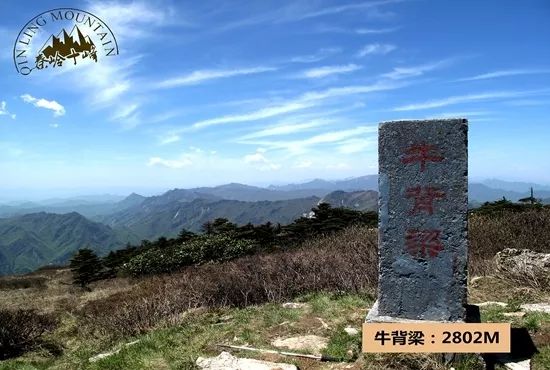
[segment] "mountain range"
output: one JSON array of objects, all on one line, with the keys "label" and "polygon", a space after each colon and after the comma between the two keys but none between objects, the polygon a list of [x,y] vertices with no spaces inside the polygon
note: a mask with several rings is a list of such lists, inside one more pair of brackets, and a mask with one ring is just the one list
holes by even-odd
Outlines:
[{"label": "mountain range", "polygon": [[[65,264],[77,249],[89,246],[100,254],[122,247],[127,243],[138,243],[143,239],[155,239],[161,236],[172,237],[178,234],[182,228],[198,233],[205,222],[222,217],[238,224],[269,222],[287,224],[307,213],[322,201],[337,207],[345,207],[360,210],[377,210],[377,175],[370,175],[355,178],[335,181],[316,179],[305,183],[273,186],[264,188],[234,183],[213,187],[201,187],[189,189],[173,189],[159,195],[147,197],[133,193],[122,199],[118,196],[77,197],[69,199],[52,199],[40,202],[13,203],[0,206],[0,274],[29,272],[45,264]],[[513,201],[529,196],[529,186],[535,188],[535,198],[542,198],[550,204],[550,190],[537,184],[504,182],[499,180],[489,180],[483,183],[472,183],[468,185],[471,205],[500,199],[504,196]],[[490,184],[501,188],[491,188]]]},{"label": "mountain range", "polygon": [[100,254],[124,246],[127,241],[134,242],[138,239],[130,233],[125,233],[121,230],[116,231],[101,223],[90,221],[83,216],[75,212],[64,214],[55,214],[42,212],[9,218],[0,219],[0,275],[10,273],[21,273],[28,272],[47,264],[62,264],[67,262],[77,249],[87,247],[93,248]]}]

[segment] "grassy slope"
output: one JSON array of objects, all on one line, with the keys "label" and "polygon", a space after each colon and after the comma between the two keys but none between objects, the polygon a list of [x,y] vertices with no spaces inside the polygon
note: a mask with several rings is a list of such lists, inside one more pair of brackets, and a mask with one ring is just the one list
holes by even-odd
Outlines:
[{"label": "grassy slope", "polygon": [[[359,328],[367,311],[374,299],[374,286],[360,294],[341,294],[317,293],[293,298],[309,303],[310,309],[286,310],[276,303],[237,308],[200,309],[170,317],[169,324],[159,324],[144,334],[114,339],[88,330],[78,320],[77,310],[92,301],[104,301],[114,294],[140,290],[150,279],[134,281],[124,279],[96,282],[92,292],[85,292],[70,286],[70,273],[65,270],[50,270],[34,274],[48,279],[47,288],[1,290],[0,308],[29,308],[58,313],[62,319],[62,325],[49,337],[63,347],[63,353],[57,357],[50,354],[44,349],[8,361],[0,362],[0,369],[182,369],[193,368],[197,356],[216,355],[221,351],[212,345],[218,342],[236,344],[248,344],[255,347],[270,348],[270,341],[278,336],[316,334],[330,337],[329,355],[350,358],[359,345],[359,338],[349,337],[342,332],[344,325],[350,325]],[[471,274],[484,276],[469,286],[469,302],[500,301],[511,303],[507,308],[491,306],[482,308],[482,320],[492,322],[496,321],[511,322],[515,327],[527,327],[540,352],[534,359],[533,370],[550,369],[550,315],[528,314],[521,318],[508,317],[503,313],[517,309],[519,303],[550,302],[550,291],[536,286],[506,280],[501,274],[495,275],[494,265],[490,258],[506,240],[514,246],[528,245],[541,251],[550,252],[549,217],[534,213],[524,215],[521,219],[515,216],[493,221],[475,217],[470,220]],[[435,360],[436,356],[416,355],[360,355],[352,369],[405,369],[442,370]],[[340,253],[351,245],[358,245],[361,250],[374,244],[377,236],[372,233],[370,242],[365,241],[366,230],[352,229],[338,235],[309,243],[312,250],[326,250],[315,258],[324,258],[332,252],[328,246],[336,245]],[[140,340],[138,344],[123,349],[116,355],[92,364],[87,360],[96,354],[108,351],[136,339]],[[329,364],[299,360],[300,369],[315,369],[328,368]],[[473,357],[467,357],[456,369],[482,369]],[[366,268],[376,269],[376,260],[366,259]],[[175,274],[167,278],[168,283],[179,280],[183,275]],[[292,362],[296,359],[269,357],[265,359]],[[312,258],[314,254],[297,254],[298,261],[305,256]],[[257,357],[256,353],[243,353],[238,356]],[[177,284],[168,284],[166,288],[181,289]],[[165,294],[177,295],[179,293],[166,290]],[[538,221],[538,228],[530,227]],[[328,329],[323,326],[321,320],[328,325]],[[115,315],[110,311],[104,315]],[[338,259],[332,258],[333,265]]]},{"label": "grassy slope", "polygon": [[[201,309],[182,314],[176,325],[161,326],[144,335],[113,340],[81,331],[75,317],[70,311],[88,301],[102,298],[115,292],[132,288],[132,282],[122,279],[99,283],[92,292],[81,292],[64,284],[70,277],[67,271],[52,271],[44,273],[49,279],[47,291],[32,289],[3,291],[5,297],[0,306],[20,307],[32,305],[49,311],[56,310],[62,312],[62,325],[50,336],[64,347],[63,355],[56,357],[43,350],[30,353],[18,359],[0,362],[1,369],[192,369],[198,356],[215,356],[221,352],[213,344],[221,343],[271,348],[270,342],[277,337],[314,334],[331,338],[326,354],[346,360],[353,360],[351,369],[443,369],[436,361],[437,355],[361,355],[356,359],[360,345],[360,336],[349,337],[342,329],[346,326],[351,326],[359,329],[368,308],[374,300],[373,295],[367,293],[359,295],[318,293],[299,297],[295,301],[307,302],[309,307],[298,309],[288,309],[274,303],[243,308]],[[470,302],[477,302],[499,298],[510,303],[510,308],[491,306],[482,309],[482,320],[489,322],[512,322],[513,326],[528,328],[540,352],[535,358],[533,369],[540,370],[550,368],[550,315],[540,314],[528,314],[522,318],[508,318],[502,313],[514,310],[521,301],[530,302],[548,299],[549,293],[509,285],[494,278],[483,278],[470,287]],[[238,356],[294,363],[302,369],[327,369],[334,364],[292,358],[241,352]],[[136,339],[140,342],[124,349],[117,354],[94,363],[87,360],[94,355],[117,348]],[[483,369],[474,356],[468,356],[454,369]]]}]

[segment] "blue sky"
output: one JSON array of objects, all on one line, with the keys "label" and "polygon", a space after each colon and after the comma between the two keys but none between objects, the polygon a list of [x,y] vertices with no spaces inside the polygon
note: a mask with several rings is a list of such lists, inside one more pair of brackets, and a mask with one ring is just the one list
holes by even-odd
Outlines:
[{"label": "blue sky", "polygon": [[[462,116],[470,119],[469,166],[471,180],[494,178],[550,184],[550,1],[390,1],[192,1],[24,2],[8,0],[0,2],[0,154],[1,192],[13,197],[69,193],[148,191],[237,182],[259,185],[294,182],[317,178],[336,179],[377,173],[377,122],[394,119]],[[57,7],[74,7],[93,12],[108,24],[119,41],[120,55],[78,67],[64,66],[62,73],[43,70],[24,77],[16,72],[12,58],[12,47],[20,29],[37,14]]]}]

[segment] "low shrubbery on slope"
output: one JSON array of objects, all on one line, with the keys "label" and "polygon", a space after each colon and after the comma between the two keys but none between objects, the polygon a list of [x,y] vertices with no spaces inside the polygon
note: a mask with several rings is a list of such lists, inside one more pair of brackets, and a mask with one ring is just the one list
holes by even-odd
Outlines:
[{"label": "low shrubbery on slope", "polygon": [[227,233],[216,235],[201,235],[189,241],[163,248],[153,247],[135,256],[122,266],[122,270],[130,275],[135,276],[163,273],[175,271],[184,266],[195,264],[218,261],[223,261],[235,258],[249,254],[253,252],[258,248],[253,240],[239,239],[233,234]]},{"label": "low shrubbery on slope", "polygon": [[52,315],[39,314],[33,310],[10,310],[0,309],[0,360],[18,356],[25,352],[33,349],[43,343],[42,334],[55,328],[57,321]]},{"label": "low shrubbery on slope", "polygon": [[300,248],[242,257],[226,262],[189,267],[178,273],[148,278],[133,290],[88,303],[81,312],[81,317],[88,327],[106,334],[118,336],[131,335],[146,331],[159,324],[177,322],[183,312],[192,308],[205,307],[245,306],[255,304],[284,301],[302,294],[321,291],[332,292],[357,292],[372,291],[377,283],[376,230],[355,226],[333,235],[304,242]]},{"label": "low shrubbery on slope", "polygon": [[[296,247],[312,238],[333,233],[353,225],[377,227],[377,214],[373,212],[364,212],[341,208],[333,208],[328,204],[322,203],[312,209],[312,214],[297,219],[291,224],[284,226],[268,223],[257,225],[248,224],[239,226],[223,218],[216,219],[203,225],[203,234],[198,235],[183,229],[177,238],[169,239],[162,237],[155,241],[144,241],[138,246],[129,245],[123,249],[109,253],[90,269],[96,271],[96,276],[87,276],[82,279],[75,275],[75,282],[90,281],[114,277],[120,274],[136,277],[146,275],[173,272],[187,266],[219,261],[224,261],[250,254],[283,250]],[[73,259],[79,257],[78,252]],[[81,266],[84,270],[87,266]]]}]

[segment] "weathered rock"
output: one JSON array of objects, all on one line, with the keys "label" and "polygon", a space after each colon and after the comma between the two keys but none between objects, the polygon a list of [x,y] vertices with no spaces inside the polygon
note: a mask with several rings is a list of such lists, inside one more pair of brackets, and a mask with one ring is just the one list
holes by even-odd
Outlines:
[{"label": "weathered rock", "polygon": [[496,266],[499,271],[512,277],[524,280],[530,280],[535,283],[546,283],[550,282],[550,254],[540,253],[532,251],[528,249],[522,249],[508,248],[497,253],[495,257]]},{"label": "weathered rock", "polygon": [[290,337],[285,339],[281,338],[274,340],[271,344],[276,347],[281,348],[287,348],[293,350],[297,350],[308,351],[313,354],[321,354],[322,349],[326,348],[329,339],[314,335],[306,335],[304,336]]},{"label": "weathered rock", "polygon": [[348,335],[353,336],[359,334],[359,330],[355,328],[351,327],[347,327],[343,329]]},{"label": "weathered rock", "polygon": [[507,303],[495,301],[485,301],[487,302],[478,303],[474,303],[474,305],[481,307],[485,307],[494,305],[502,307],[506,307],[507,305]]},{"label": "weathered rock", "polygon": [[530,370],[531,366],[530,359],[524,359],[526,360],[502,362],[504,363],[503,364],[507,369],[514,370]]},{"label": "weathered rock", "polygon": [[[467,285],[467,119],[443,119],[420,121],[396,121],[380,123],[379,130],[379,285],[378,317],[441,321],[460,321],[465,319]],[[376,321],[376,315],[368,313],[367,321]]]},{"label": "weathered rock", "polygon": [[525,316],[526,313],[522,311],[517,311],[519,312],[508,312],[502,313],[503,316],[508,317],[516,317],[520,318],[524,316]]},{"label": "weathered rock", "polygon": [[245,358],[238,358],[225,351],[216,357],[205,358],[200,356],[196,361],[197,366],[203,369],[214,370],[297,370],[297,366],[283,363],[275,363],[271,362]]},{"label": "weathered rock", "polygon": [[138,343],[139,341],[140,340],[136,340],[125,344],[121,347],[112,351],[101,353],[90,358],[89,357],[89,362],[95,362],[114,355],[119,353],[123,348],[131,346]]},{"label": "weathered rock", "polygon": [[519,307],[523,310],[529,312],[534,312],[549,313],[550,315],[550,303],[535,303],[533,304],[523,304]]}]

